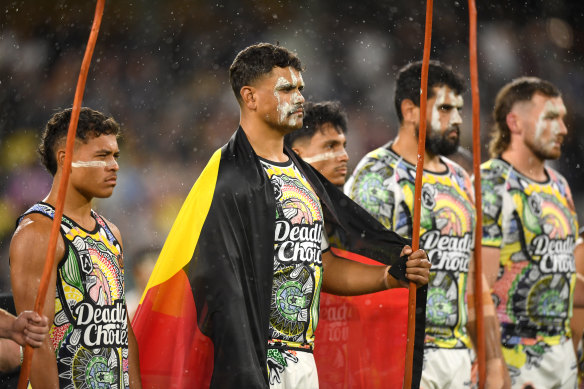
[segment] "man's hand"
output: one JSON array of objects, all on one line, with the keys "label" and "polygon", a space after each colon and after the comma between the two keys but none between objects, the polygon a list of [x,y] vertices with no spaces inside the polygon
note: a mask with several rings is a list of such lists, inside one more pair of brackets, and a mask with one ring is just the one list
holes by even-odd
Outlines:
[{"label": "man's hand", "polygon": [[[425,250],[419,249],[414,252],[410,246],[406,245],[402,250],[400,256],[408,255],[408,259],[406,263],[406,277],[411,281],[420,286],[428,284],[431,264],[428,259]],[[400,281],[401,286],[408,287],[408,283],[404,281]]]},{"label": "man's hand", "polygon": [[41,346],[47,335],[49,330],[47,317],[39,315],[38,313],[31,311],[24,311],[12,322],[11,335],[11,339],[22,346],[29,345],[36,348]]}]

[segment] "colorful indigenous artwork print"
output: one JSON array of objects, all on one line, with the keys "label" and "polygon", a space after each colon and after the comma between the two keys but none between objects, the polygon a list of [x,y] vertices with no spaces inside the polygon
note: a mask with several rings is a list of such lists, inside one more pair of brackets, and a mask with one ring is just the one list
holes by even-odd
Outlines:
[{"label": "colorful indigenous artwork print", "polygon": [[269,338],[271,342],[287,348],[308,349],[312,348],[319,315],[319,299],[322,280],[322,260],[323,216],[320,201],[306,179],[292,162],[282,163],[260,160],[274,188],[277,210],[274,249],[274,274],[271,304]]},{"label": "colorful indigenous artwork print", "polygon": [[481,165],[481,182],[483,194],[483,245],[500,249],[499,273],[493,289],[493,296],[502,328],[503,342],[511,344],[526,337],[538,339],[543,347],[559,344],[562,337],[570,334],[570,321],[576,275],[573,252],[578,230],[576,214],[571,194],[566,180],[551,168],[546,168],[547,182],[538,182],[525,177],[503,159],[492,159]]},{"label": "colorful indigenous artwork print", "polygon": [[[127,315],[124,294],[124,274],[121,247],[106,223],[101,217],[92,211],[92,215],[96,222],[96,227],[91,231],[86,231],[72,220],[63,215],[61,226],[61,232],[65,245],[65,255],[58,264],[55,303],[55,316],[49,332],[49,337],[56,354],[59,377],[59,386],[64,389],[89,388],[129,388],[128,362]],[[55,210],[48,204],[38,203],[24,214],[41,213],[52,218]]]},{"label": "colorful indigenous artwork print", "polygon": [[[470,177],[460,166],[445,158],[440,158],[446,169],[441,173],[424,171],[421,198],[421,215],[420,248],[425,249],[432,264],[430,275],[426,313],[426,347],[451,348],[470,348],[470,339],[466,331],[467,315],[465,301],[466,288],[469,266],[474,245],[473,235],[475,222],[474,194]],[[412,237],[412,220],[416,167],[391,150],[391,144],[373,151],[366,155],[359,164],[345,186],[345,193],[379,220],[384,226],[405,237]]]}]

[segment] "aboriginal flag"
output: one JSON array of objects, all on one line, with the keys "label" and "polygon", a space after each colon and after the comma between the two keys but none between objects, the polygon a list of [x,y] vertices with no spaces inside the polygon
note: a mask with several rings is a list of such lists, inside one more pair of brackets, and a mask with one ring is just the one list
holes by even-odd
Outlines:
[{"label": "aboriginal flag", "polygon": [[[276,205],[273,188],[241,126],[227,144],[214,154],[192,188],[175,221],[161,252],[133,321],[133,327],[139,346],[142,384],[146,388],[268,388],[268,380],[266,359],[273,272]],[[285,150],[315,189],[323,205],[325,225],[330,234],[341,237],[340,242],[344,250],[391,265],[394,276],[404,278],[404,260],[399,258],[402,247],[409,242],[384,227],[291,151]],[[425,287],[418,289],[413,387],[418,387],[422,367],[425,311]],[[395,334],[388,331],[383,338],[395,338]],[[395,357],[403,360],[403,354]]]}]

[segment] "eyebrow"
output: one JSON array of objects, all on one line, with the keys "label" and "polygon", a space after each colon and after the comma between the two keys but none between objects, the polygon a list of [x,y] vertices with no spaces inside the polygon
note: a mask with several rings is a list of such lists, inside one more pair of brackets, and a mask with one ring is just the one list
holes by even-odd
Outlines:
[{"label": "eyebrow", "polygon": [[105,155],[114,154],[120,154],[120,150],[117,150],[113,151],[109,149],[99,149],[94,152],[95,155],[100,154],[107,154]]}]

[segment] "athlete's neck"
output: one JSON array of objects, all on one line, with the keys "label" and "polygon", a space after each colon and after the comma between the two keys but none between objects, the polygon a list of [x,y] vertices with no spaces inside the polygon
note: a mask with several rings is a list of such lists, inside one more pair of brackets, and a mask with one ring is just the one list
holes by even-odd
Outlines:
[{"label": "athlete's neck", "polygon": [[240,124],[256,154],[265,159],[276,162],[286,162],[289,158],[284,152],[284,134],[279,130],[269,126],[262,122],[253,123],[242,119]]},{"label": "athlete's neck", "polygon": [[545,171],[545,161],[536,156],[529,148],[515,145],[516,146],[511,146],[501,154],[501,158],[511,164],[514,168],[516,170],[525,176],[536,181],[544,181],[547,179],[547,175]]},{"label": "athlete's neck", "polygon": [[[95,221],[91,215],[92,203],[90,197],[89,199],[74,188],[69,181],[64,203],[63,214],[84,228],[90,230],[95,227]],[[54,178],[51,190],[47,196],[43,201],[51,205],[56,208],[57,204],[60,179],[60,173],[58,172]]]}]

